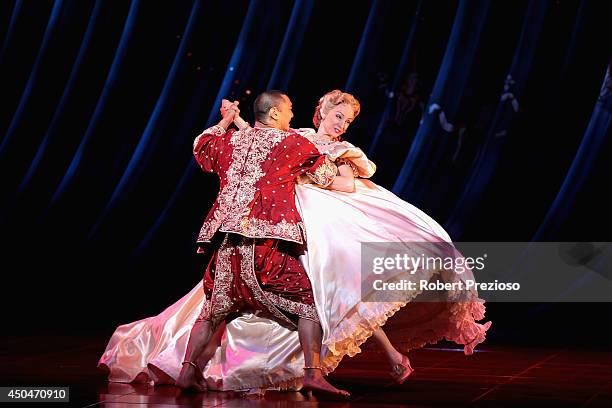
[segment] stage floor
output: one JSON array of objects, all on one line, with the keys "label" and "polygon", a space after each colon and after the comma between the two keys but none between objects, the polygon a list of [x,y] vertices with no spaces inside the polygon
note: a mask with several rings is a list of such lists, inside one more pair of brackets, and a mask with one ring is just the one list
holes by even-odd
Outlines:
[{"label": "stage floor", "polygon": [[[453,349],[435,348],[414,351],[409,354],[415,371],[401,387],[393,383],[382,355],[369,350],[351,359],[345,359],[340,368],[330,376],[330,382],[351,392],[351,399],[345,402],[334,402],[297,392],[267,392],[263,398],[245,398],[239,393],[210,392],[205,394],[182,394],[173,386],[152,387],[145,384],[130,385],[106,382],[104,373],[96,369],[96,363],[104,349],[107,339],[101,338],[67,336],[3,337],[0,343],[0,386],[70,386],[70,407],[127,407],[136,408],[140,406],[171,407],[182,405],[212,407],[381,407],[457,407],[464,406],[487,407],[612,407],[612,352],[515,347],[484,346],[472,356],[464,356],[462,352]],[[51,404],[15,403],[16,407],[51,405],[59,407],[66,404],[57,403]]]}]

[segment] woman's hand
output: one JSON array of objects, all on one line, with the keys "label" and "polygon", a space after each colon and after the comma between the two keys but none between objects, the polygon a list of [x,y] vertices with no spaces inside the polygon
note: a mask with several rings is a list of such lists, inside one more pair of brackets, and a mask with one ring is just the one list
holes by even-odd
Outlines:
[{"label": "woman's hand", "polygon": [[238,108],[239,101],[234,101],[233,103],[226,99],[222,99],[221,113],[223,117],[225,112],[232,110],[235,112],[233,119],[233,123],[237,126],[239,130],[243,130],[251,126],[243,119],[239,116],[240,111]]},{"label": "woman's hand", "polygon": [[330,185],[326,187],[327,189],[352,193],[355,192],[355,179],[354,175],[353,170],[350,165],[345,164],[341,164],[338,168],[340,174],[335,177],[333,181]]},{"label": "woman's hand", "polygon": [[222,99],[222,101],[220,111],[222,117],[225,118],[228,114],[231,115],[235,115],[239,114],[240,111],[238,107],[239,101],[230,102],[230,101],[226,99]]}]

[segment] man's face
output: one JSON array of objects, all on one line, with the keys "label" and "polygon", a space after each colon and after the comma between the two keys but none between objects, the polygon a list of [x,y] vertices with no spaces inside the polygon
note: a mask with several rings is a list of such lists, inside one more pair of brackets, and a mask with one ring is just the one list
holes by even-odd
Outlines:
[{"label": "man's face", "polygon": [[292,106],[291,100],[284,94],[281,101],[278,106],[272,108],[273,112],[272,113],[276,119],[276,124],[278,129],[286,131],[290,129],[290,123],[293,117]]}]

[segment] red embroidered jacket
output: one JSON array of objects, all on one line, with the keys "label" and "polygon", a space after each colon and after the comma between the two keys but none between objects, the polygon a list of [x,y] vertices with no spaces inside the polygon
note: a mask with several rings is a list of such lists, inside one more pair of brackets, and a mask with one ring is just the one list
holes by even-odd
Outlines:
[{"label": "red embroidered jacket", "polygon": [[197,242],[202,243],[209,242],[217,231],[234,233],[253,238],[274,238],[302,243],[304,229],[302,221],[295,204],[295,185],[297,177],[305,173],[314,183],[325,187],[332,182],[337,173],[337,167],[325,156],[321,156],[315,146],[307,139],[295,133],[271,128],[249,128],[243,131],[225,130],[219,126],[213,126],[202,133],[194,140],[194,154],[198,163],[204,171],[216,173],[220,179],[220,190],[213,206],[206,218],[200,231]]}]

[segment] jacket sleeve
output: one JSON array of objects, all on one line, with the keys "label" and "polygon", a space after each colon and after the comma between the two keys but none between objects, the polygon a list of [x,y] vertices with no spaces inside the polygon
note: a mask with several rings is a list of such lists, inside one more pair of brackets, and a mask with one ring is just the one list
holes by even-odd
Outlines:
[{"label": "jacket sleeve", "polygon": [[338,173],[338,167],[325,155],[321,155],[315,146],[308,139],[296,134],[286,141],[288,145],[293,145],[291,151],[286,157],[292,157],[296,159],[297,179],[298,184],[315,184],[321,187],[326,187],[331,184]]},{"label": "jacket sleeve", "polygon": [[302,165],[302,177],[306,177],[310,182],[322,187],[326,187],[331,184],[338,173],[338,167],[326,156],[318,154],[313,154],[304,161]]},{"label": "jacket sleeve", "polygon": [[218,163],[219,159],[223,153],[223,149],[227,142],[231,137],[233,130],[227,131],[220,126],[216,125],[207,129],[195,138],[193,145],[193,153],[197,162],[204,171],[218,173]]}]

